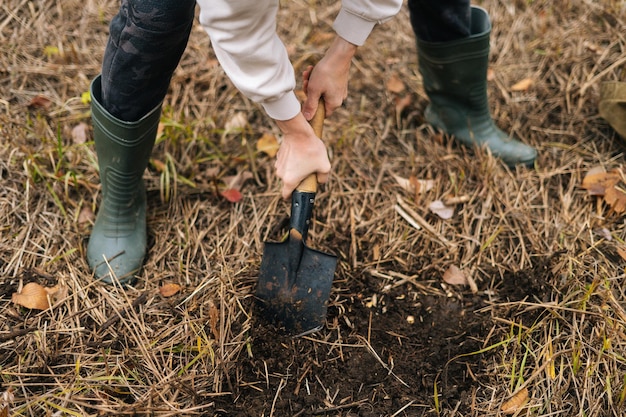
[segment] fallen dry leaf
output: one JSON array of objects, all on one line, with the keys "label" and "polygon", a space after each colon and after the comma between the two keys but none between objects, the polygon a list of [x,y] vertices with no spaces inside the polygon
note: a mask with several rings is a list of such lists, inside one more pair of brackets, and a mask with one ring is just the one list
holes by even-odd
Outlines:
[{"label": "fallen dry leaf", "polygon": [[454,265],[452,265],[444,272],[443,277],[443,281],[451,285],[468,285],[468,281],[465,275],[460,268],[459,268]]},{"label": "fallen dry leaf", "polygon": [[79,214],[77,221],[79,225],[85,225],[83,224],[93,223],[95,220],[95,216],[93,211],[89,205],[84,205],[86,206],[83,206]]},{"label": "fallen dry leaf", "polygon": [[516,92],[522,91],[526,91],[534,84],[534,80],[531,78],[525,78],[516,83],[512,86],[511,87],[511,91],[518,91]]},{"label": "fallen dry leaf", "polygon": [[159,288],[159,292],[164,298],[170,297],[176,294],[181,290],[181,286],[179,284],[171,283],[166,283]]},{"label": "fallen dry leaf", "polygon": [[48,295],[51,302],[54,306],[58,300],[66,298],[68,294],[68,287],[64,285],[58,284],[53,287],[44,287],[44,288]]},{"label": "fallen dry leaf", "polygon": [[13,392],[13,388],[8,388],[7,390],[0,395],[0,404],[6,405],[14,402],[15,397]]},{"label": "fallen dry leaf", "polygon": [[622,180],[622,173],[618,168],[607,172],[602,167],[595,167],[588,172],[583,179],[581,187],[587,190],[589,195],[603,197],[605,202],[618,214],[626,212],[626,186]]},{"label": "fallen dry leaf", "polygon": [[594,167],[588,171],[583,180],[581,186],[582,188],[587,190],[589,195],[596,196],[604,196],[607,187],[615,186],[619,180],[619,176],[614,173],[607,173],[603,167]]},{"label": "fallen dry leaf", "polygon": [[412,101],[412,95],[410,94],[406,94],[404,95],[396,98],[395,101],[395,108],[396,114],[401,114],[404,110],[406,108],[411,105]]},{"label": "fallen dry leaf", "polygon": [[210,327],[215,339],[219,340],[220,332],[218,325],[219,323],[219,311],[213,302],[209,299],[209,323]]},{"label": "fallen dry leaf", "polygon": [[618,247],[617,246],[617,251],[620,256],[623,260],[626,260],[626,247],[620,247],[622,246]]},{"label": "fallen dry leaf", "polygon": [[12,387],[8,389],[0,395],[0,417],[9,417],[9,409],[10,405],[14,402],[15,398]]},{"label": "fallen dry leaf", "polygon": [[387,82],[386,87],[388,91],[395,93],[399,93],[403,92],[406,88],[404,82],[395,74],[391,76]]},{"label": "fallen dry leaf", "polygon": [[626,189],[619,187],[616,183],[616,185],[607,189],[604,196],[604,199],[609,206],[617,213],[620,214],[626,212]]},{"label": "fallen dry leaf", "polygon": [[225,126],[225,130],[228,132],[235,130],[239,130],[244,128],[248,125],[248,121],[246,113],[242,112],[237,112],[232,116],[230,120],[226,122]]},{"label": "fallen dry leaf", "polygon": [[429,209],[435,214],[442,219],[446,220],[452,218],[454,211],[454,207],[446,206],[442,200],[436,200],[429,204]]},{"label": "fallen dry leaf", "polygon": [[50,99],[42,95],[36,95],[38,96],[34,97],[28,105],[29,108],[41,108],[45,110],[49,108],[51,106],[52,102]]},{"label": "fallen dry leaf", "polygon": [[528,389],[524,388],[519,391],[502,405],[501,410],[506,414],[513,414],[520,410],[524,405],[527,401],[529,397]]},{"label": "fallen dry leaf", "polygon": [[395,175],[392,174],[397,183],[406,191],[410,193],[417,193],[417,194],[426,192],[432,189],[435,184],[434,180],[427,180],[419,179],[413,176],[406,178]]},{"label": "fallen dry leaf", "polygon": [[495,72],[492,68],[488,68],[487,72],[487,76],[486,77],[487,81],[493,81],[495,78]]},{"label": "fallen dry leaf", "polygon": [[275,157],[279,149],[280,145],[276,136],[270,133],[265,133],[258,139],[256,143],[256,147],[257,151],[262,152],[266,154],[271,158]]},{"label": "fallen dry leaf", "polygon": [[220,192],[220,195],[226,199],[228,201],[232,203],[236,203],[240,201],[243,197],[243,196],[239,190],[233,189],[227,189]]},{"label": "fallen dry leaf", "polygon": [[37,283],[32,282],[27,284],[23,287],[21,292],[12,294],[12,302],[29,309],[44,310],[48,309],[50,306],[48,295],[48,291],[44,287]]},{"label": "fallen dry leaf", "polygon": [[246,170],[241,170],[236,175],[232,176],[224,176],[222,179],[226,189],[234,189],[238,191],[242,189],[244,183],[254,177],[251,172]]}]

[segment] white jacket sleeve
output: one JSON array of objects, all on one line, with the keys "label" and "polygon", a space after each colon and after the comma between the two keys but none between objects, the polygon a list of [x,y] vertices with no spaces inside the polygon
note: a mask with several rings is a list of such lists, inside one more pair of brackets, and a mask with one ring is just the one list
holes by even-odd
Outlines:
[{"label": "white jacket sleeve", "polygon": [[[301,108],[300,104],[294,92],[296,84],[294,71],[285,47],[276,32],[276,16],[280,0],[197,0],[200,10],[199,22],[209,35],[214,51],[222,67],[233,83],[242,93],[252,100],[261,104],[269,116],[277,120],[287,120],[296,116]],[[339,36],[356,45],[362,45],[376,24],[384,22],[394,16],[402,7],[402,0],[343,0],[341,11],[334,22],[333,27]]]},{"label": "white jacket sleeve", "polygon": [[294,92],[296,84],[294,71],[284,45],[276,33],[276,15],[278,8],[278,0],[197,0],[200,7],[200,22],[210,37],[214,51],[222,67],[233,83],[242,93],[252,100],[261,104],[269,116],[277,120],[287,120],[295,117],[301,108],[300,104]]}]

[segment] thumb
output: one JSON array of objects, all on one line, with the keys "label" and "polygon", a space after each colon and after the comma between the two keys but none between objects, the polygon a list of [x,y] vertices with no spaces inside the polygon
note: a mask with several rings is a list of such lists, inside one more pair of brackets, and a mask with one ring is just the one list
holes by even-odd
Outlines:
[{"label": "thumb", "polygon": [[325,183],[327,182],[329,178],[329,174],[327,173],[317,173],[317,182],[321,184]]},{"label": "thumb", "polygon": [[307,97],[304,103],[302,108],[302,112],[306,120],[310,121],[316,113],[320,97],[320,94],[311,92]]},{"label": "thumb", "polygon": [[284,182],[282,188],[281,192],[282,198],[286,200],[290,198],[295,188],[285,183]]}]

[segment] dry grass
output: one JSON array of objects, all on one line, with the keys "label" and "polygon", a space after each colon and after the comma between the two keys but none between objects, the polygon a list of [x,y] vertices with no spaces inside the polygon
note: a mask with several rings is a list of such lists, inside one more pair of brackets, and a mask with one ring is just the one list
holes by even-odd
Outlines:
[{"label": "dry grass", "polygon": [[[491,103],[498,124],[540,149],[536,169],[510,171],[484,151],[461,149],[423,124],[422,113],[426,100],[417,71],[414,44],[405,12],[375,32],[356,60],[348,105],[327,121],[325,134],[333,159],[333,178],[319,195],[311,246],[337,253],[340,260],[331,303],[340,312],[353,282],[366,275],[383,287],[404,276],[414,292],[462,297],[462,291],[442,285],[441,273],[454,264],[476,280],[493,324],[481,346],[493,354],[470,395],[466,416],[498,416],[504,400],[526,386],[530,401],[517,415],[550,416],[619,416],[626,400],[624,260],[616,253],[626,238],[624,219],[589,197],[579,186],[586,172],[594,166],[616,167],[623,163],[623,144],[597,114],[599,82],[625,79],[624,1],[542,1],[482,2],[493,18]],[[215,64],[206,34],[196,30],[173,80],[162,119],[167,127],[152,156],[169,167],[161,173],[152,164],[146,177],[149,193],[150,254],[136,288],[125,290],[93,283],[82,254],[90,226],[82,221],[81,212],[96,211],[99,190],[93,143],[74,143],[70,130],[80,122],[89,122],[89,108],[80,98],[97,72],[115,2],[100,0],[33,1],[5,0],[0,6],[0,271],[0,393],[12,391],[11,415],[182,414],[220,415],[214,401],[238,390],[237,361],[251,356],[252,296],[264,241],[275,239],[288,207],[279,197],[271,160],[254,152],[254,143],[263,131],[278,132],[257,106],[240,96]],[[290,48],[297,71],[318,59],[325,45],[314,42],[316,33],[326,33],[338,6],[311,8],[304,2],[286,2],[281,13],[281,34]],[[28,311],[11,304],[11,294],[28,281],[67,286],[68,295],[47,311]],[[317,353],[335,356],[337,350],[361,349],[380,361],[363,335],[351,344],[335,319],[321,336],[311,339]],[[240,203],[232,205],[215,194],[216,180],[243,170],[254,172]],[[398,76],[414,94],[413,104],[401,115],[395,115],[395,96],[383,87],[390,77]],[[428,202],[449,195],[470,197],[444,222],[428,213]],[[438,402],[436,394],[429,403],[398,409],[398,415],[462,415]],[[398,186],[392,175],[434,179],[435,189],[414,197]],[[398,196],[432,226],[432,230],[412,228],[394,209]],[[500,288],[516,288],[509,280],[523,277],[536,286],[532,297],[506,298]],[[248,128],[228,133],[223,127],[239,112],[247,115]],[[183,292],[171,298],[160,297],[158,288],[169,281],[183,285]],[[529,76],[536,82],[527,92],[511,92],[510,85]],[[27,107],[40,94],[52,101],[47,110]],[[262,408],[264,415],[287,415],[273,402]],[[330,396],[327,415],[345,415]],[[272,386],[278,399],[283,385]]]}]

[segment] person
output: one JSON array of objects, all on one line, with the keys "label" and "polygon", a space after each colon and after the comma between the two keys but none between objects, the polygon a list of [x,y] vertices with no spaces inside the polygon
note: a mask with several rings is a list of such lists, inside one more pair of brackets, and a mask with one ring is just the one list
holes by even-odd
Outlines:
[{"label": "person", "polygon": [[[416,38],[419,70],[423,80],[423,87],[430,101],[425,111],[425,119],[432,125],[450,135],[457,141],[466,146],[485,146],[511,168],[517,165],[533,166],[538,151],[507,134],[497,127],[489,110],[487,92],[487,75],[490,45],[491,23],[487,12],[482,8],[471,5],[469,0],[408,0],[410,22]],[[316,110],[319,98],[324,95],[326,104],[336,107],[346,95],[347,70],[350,61],[336,62],[325,56],[318,64],[304,72],[304,86],[307,98],[303,105],[303,112],[309,120]],[[289,149],[290,155],[277,161],[277,174],[283,181],[283,196],[288,196],[297,184],[311,172],[310,167],[301,165],[301,161],[306,161],[306,152]],[[320,164],[316,172],[325,172],[325,165]]]},{"label": "person", "polygon": [[[142,265],[147,251],[146,210],[146,192],[143,177],[155,140],[163,102],[173,74],[186,47],[194,18],[196,0],[122,0],[119,10],[110,23],[110,31],[103,59],[101,72],[90,84],[93,130],[101,184],[101,200],[87,248],[86,258],[95,278],[107,283],[131,284]],[[324,144],[314,133],[294,92],[296,80],[286,49],[276,33],[276,17],[279,0],[197,0],[200,10],[199,21],[209,35],[216,56],[231,81],[245,95],[262,106],[269,117],[275,120],[283,136],[276,170],[287,181],[282,191],[285,196],[290,186],[291,158],[298,158],[300,170],[317,173],[318,181],[326,182],[331,165]],[[351,58],[375,26],[393,17],[401,8],[403,0],[344,0],[333,24],[336,37],[322,59],[326,68],[341,75],[335,85],[327,84],[323,93],[328,100],[327,108],[329,116],[347,93],[347,78]]]}]

